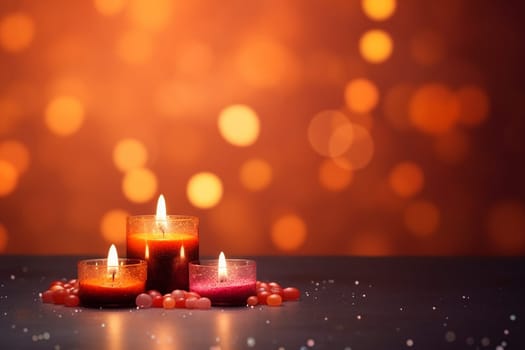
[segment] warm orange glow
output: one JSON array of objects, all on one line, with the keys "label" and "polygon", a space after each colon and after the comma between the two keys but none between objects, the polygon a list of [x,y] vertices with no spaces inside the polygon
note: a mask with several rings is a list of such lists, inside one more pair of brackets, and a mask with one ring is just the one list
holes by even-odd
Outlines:
[{"label": "warm orange glow", "polygon": [[519,200],[505,200],[495,203],[490,209],[487,216],[487,232],[489,240],[495,247],[498,253],[521,255],[525,247],[525,205],[523,201]]},{"label": "warm orange glow", "polygon": [[115,15],[121,12],[124,8],[126,4],[127,0],[94,0],[94,5],[96,10],[103,15],[110,16]]},{"label": "warm orange glow", "polygon": [[353,124],[353,134],[351,147],[339,157],[334,157],[333,160],[341,167],[348,170],[355,170],[365,168],[372,160],[375,150],[374,142],[368,130],[360,125]]},{"label": "warm orange glow", "polygon": [[139,203],[143,203],[151,200],[157,191],[157,177],[152,171],[146,168],[137,168],[127,172],[124,177],[122,184],[122,189],[126,198],[132,202]]},{"label": "warm orange glow", "polygon": [[215,59],[212,49],[209,45],[201,42],[190,42],[183,46],[176,58],[176,67],[178,72],[183,75],[192,78],[205,78],[209,75]]},{"label": "warm orange glow", "polygon": [[6,196],[10,194],[14,191],[18,184],[18,174],[17,170],[14,165],[9,162],[0,159],[0,197]]},{"label": "warm orange glow", "polygon": [[437,206],[431,202],[426,200],[419,200],[411,202],[405,209],[404,214],[404,223],[409,232],[417,236],[423,237],[431,235],[435,233],[440,223],[440,212]]},{"label": "warm orange glow", "polygon": [[386,235],[379,232],[372,231],[366,230],[368,231],[359,232],[355,234],[352,234],[348,248],[348,253],[352,255],[365,256],[382,256],[392,254],[393,250],[392,242],[388,238]]},{"label": "warm orange glow", "polygon": [[108,274],[113,275],[113,279],[119,268],[119,265],[118,254],[114,244],[112,244],[109,249],[108,251],[107,262],[107,268]]},{"label": "warm orange glow", "polygon": [[420,166],[412,162],[406,161],[397,164],[391,171],[389,177],[389,183],[394,192],[401,197],[406,197],[404,198],[412,197],[421,192],[424,184],[424,175]]},{"label": "warm orange glow", "polygon": [[273,223],[271,231],[271,236],[273,244],[280,250],[285,251],[296,251],[304,244],[307,234],[307,228],[305,223],[302,218],[295,214],[288,214],[281,217]]},{"label": "warm orange glow", "polygon": [[2,116],[0,119],[0,135],[7,134],[13,131],[14,127],[16,126],[20,119],[21,115],[21,107],[18,102],[14,99],[9,97],[4,97],[0,96],[0,116]]},{"label": "warm orange glow", "polygon": [[188,182],[186,191],[189,201],[196,207],[205,209],[213,207],[218,204],[222,197],[223,193],[223,187],[220,178],[215,174],[208,172],[201,172],[192,176]]},{"label": "warm orange glow", "polygon": [[415,62],[421,65],[428,66],[438,63],[445,57],[445,41],[439,33],[430,31],[421,31],[416,33],[410,44],[411,54]]},{"label": "warm orange glow", "polygon": [[258,116],[250,107],[243,105],[232,105],[222,110],[218,119],[218,124],[219,130],[224,139],[235,146],[248,146],[254,144],[259,135],[260,124]]},{"label": "warm orange glow", "polygon": [[338,165],[334,160],[330,159],[325,159],[322,163],[319,169],[319,179],[320,183],[325,189],[336,192],[341,191],[346,188],[350,185],[353,179],[353,173],[349,166],[344,168]]},{"label": "warm orange glow", "polygon": [[252,191],[259,191],[267,187],[271,183],[272,179],[272,168],[268,162],[262,159],[256,158],[252,158],[243,163],[240,170],[240,180],[244,187]]},{"label": "warm orange glow", "polygon": [[308,139],[313,150],[323,156],[332,157],[336,157],[348,150],[353,140],[353,128],[349,119],[341,112],[333,110],[326,110],[315,115],[311,120],[308,127]]},{"label": "warm orange glow", "polygon": [[152,55],[153,47],[151,36],[145,32],[136,30],[132,30],[124,33],[117,42],[116,51],[119,57],[128,64],[137,65],[145,63],[149,61]]},{"label": "warm orange glow", "polygon": [[345,92],[345,98],[346,104],[351,111],[358,113],[369,113],[378,104],[379,98],[379,90],[373,82],[367,79],[359,78],[351,81],[346,85]]},{"label": "warm orange glow", "polygon": [[100,230],[105,241],[110,242],[114,242],[117,244],[121,244],[125,243],[126,239],[126,220],[129,215],[129,213],[121,209],[113,209],[106,212],[102,217],[100,224]]},{"label": "warm orange glow", "polygon": [[434,145],[434,150],[438,158],[445,163],[454,164],[461,162],[467,157],[471,149],[469,137],[464,131],[455,128],[450,131],[436,137]]},{"label": "warm orange glow", "polygon": [[397,2],[396,0],[362,0],[361,2],[364,13],[371,19],[375,20],[380,21],[387,19],[392,16],[396,8]]},{"label": "warm orange glow", "polygon": [[50,131],[59,136],[68,136],[77,132],[83,124],[85,111],[83,103],[77,98],[70,96],[57,96],[48,103],[45,112],[45,122]]},{"label": "warm orange glow", "polygon": [[143,143],[136,139],[132,138],[126,138],[119,141],[113,150],[113,161],[116,167],[120,170],[124,172],[128,171],[135,168],[143,167],[146,162],[148,157],[148,153],[146,148]]},{"label": "warm orange glow", "polygon": [[418,129],[423,132],[431,134],[440,134],[448,131],[454,126],[458,119],[459,115],[459,104],[457,99],[446,85],[435,83],[430,83],[422,86],[416,90],[410,101],[409,110],[410,119],[413,125]]},{"label": "warm orange glow", "polygon": [[238,73],[245,82],[254,87],[263,88],[277,87],[280,84],[293,82],[296,78],[296,72],[298,63],[286,46],[270,38],[256,36],[252,36],[247,39],[241,47],[237,55],[235,62]]},{"label": "warm orange glow", "polygon": [[173,2],[170,0],[129,0],[129,16],[131,21],[136,25],[144,29],[154,32],[164,29],[169,23],[172,16],[173,8]]},{"label": "warm orange glow", "polygon": [[33,19],[27,14],[20,12],[6,14],[0,21],[0,45],[5,51],[16,53],[26,49],[31,43],[33,39],[35,30]]},{"label": "warm orange glow", "polygon": [[225,254],[221,251],[219,255],[218,264],[218,280],[220,281],[224,281],[226,280],[228,276],[227,265],[226,261]]},{"label": "warm orange glow", "polygon": [[466,125],[473,126],[479,125],[487,119],[489,114],[489,98],[486,92],[480,87],[474,85],[470,85],[460,88],[456,95],[459,101],[460,112],[458,121]]},{"label": "warm orange glow", "polygon": [[0,159],[8,162],[12,164],[16,169],[19,174],[24,173],[27,169],[30,162],[30,158],[29,151],[26,145],[18,141],[14,140],[6,140],[0,143]]},{"label": "warm orange glow", "polygon": [[387,60],[391,56],[393,49],[393,43],[392,39],[388,33],[382,30],[370,30],[363,34],[359,42],[359,50],[363,58],[367,61],[371,63],[381,63]]},{"label": "warm orange glow", "polygon": [[401,130],[405,130],[411,128],[411,123],[408,116],[409,112],[409,102],[414,90],[414,86],[407,83],[401,83],[396,85],[387,91],[383,103],[383,112],[388,122],[395,128]]},{"label": "warm orange glow", "polygon": [[0,253],[4,253],[6,251],[9,237],[8,232],[5,226],[0,223]]}]

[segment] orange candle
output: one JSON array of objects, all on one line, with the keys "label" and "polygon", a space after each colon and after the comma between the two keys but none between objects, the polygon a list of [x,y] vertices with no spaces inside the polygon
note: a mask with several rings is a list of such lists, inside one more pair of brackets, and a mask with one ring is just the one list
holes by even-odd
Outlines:
[{"label": "orange candle", "polygon": [[108,253],[108,259],[95,259],[83,260],[78,263],[79,298],[82,305],[90,307],[112,307],[133,306],[137,295],[144,292],[145,288],[147,269],[145,260],[135,259],[119,259],[114,245],[112,245]]},{"label": "orange candle", "polygon": [[167,294],[175,289],[188,290],[188,262],[199,259],[198,218],[193,216],[171,215],[166,215],[166,211],[164,198],[161,194],[158,201],[156,215],[129,216],[127,223],[127,257],[147,260],[148,268],[147,289],[154,289]]}]

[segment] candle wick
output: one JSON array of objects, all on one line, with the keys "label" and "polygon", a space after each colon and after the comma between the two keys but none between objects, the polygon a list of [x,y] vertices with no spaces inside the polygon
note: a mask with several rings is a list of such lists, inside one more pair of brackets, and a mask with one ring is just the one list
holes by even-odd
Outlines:
[{"label": "candle wick", "polygon": [[112,273],[112,281],[113,283],[115,279],[115,275],[116,273],[114,270]]}]

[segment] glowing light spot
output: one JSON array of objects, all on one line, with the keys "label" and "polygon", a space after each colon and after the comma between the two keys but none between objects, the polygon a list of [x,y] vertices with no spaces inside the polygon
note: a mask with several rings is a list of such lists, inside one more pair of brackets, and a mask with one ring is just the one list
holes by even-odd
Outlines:
[{"label": "glowing light spot", "polygon": [[126,211],[119,209],[114,209],[105,213],[102,218],[100,224],[100,229],[102,236],[106,241],[110,243],[121,244],[125,243],[126,239],[126,220],[129,215]]},{"label": "glowing light spot", "polygon": [[58,96],[51,100],[48,104],[45,111],[45,122],[50,131],[59,136],[68,136],[77,132],[81,126],[84,120],[84,106],[80,100],[71,96]]},{"label": "glowing light spot", "polygon": [[445,85],[434,83],[436,84],[426,84],[417,89],[410,100],[409,111],[410,120],[416,128],[423,132],[431,134],[440,134],[448,131],[454,126],[458,119],[459,115],[459,104],[455,95]]},{"label": "glowing light spot", "polygon": [[438,63],[445,57],[445,42],[441,35],[438,33],[430,31],[421,31],[416,33],[410,44],[410,49],[411,55],[415,62],[424,66],[430,66]]},{"label": "glowing light spot", "polygon": [[363,11],[369,18],[377,21],[381,21],[387,19],[392,16],[396,8],[397,2],[396,0],[362,0],[361,2]]},{"label": "glowing light spot", "polygon": [[8,240],[9,237],[8,232],[5,226],[0,223],[0,252],[2,253],[6,252]]},{"label": "glowing light spot", "polygon": [[341,191],[346,188],[350,185],[353,179],[353,172],[349,169],[350,165],[344,168],[338,165],[334,160],[330,159],[325,159],[322,163],[319,169],[319,179],[320,183],[325,189],[336,192]]},{"label": "glowing light spot", "polygon": [[117,14],[121,12],[124,8],[126,4],[126,0],[94,0],[94,5],[96,10],[103,15],[108,16],[116,15]]},{"label": "glowing light spot", "polygon": [[383,112],[388,122],[397,129],[402,130],[407,130],[412,126],[408,115],[410,99],[414,92],[414,88],[411,84],[401,83],[393,87],[386,92],[383,102]]},{"label": "glowing light spot", "polygon": [[335,157],[339,156],[348,150],[353,140],[353,126],[347,117],[339,111],[327,110],[316,114],[309,123],[308,132],[308,139],[313,150],[322,156],[331,157]]},{"label": "glowing light spot", "polygon": [[398,195],[405,198],[412,197],[421,192],[424,184],[424,175],[422,169],[416,164],[412,162],[406,161],[397,164],[391,171],[389,177],[389,183],[394,192]]},{"label": "glowing light spot", "polygon": [[362,36],[359,42],[359,50],[363,58],[369,62],[374,63],[381,63],[387,60],[391,56],[393,49],[393,42],[389,34],[382,30],[369,30]]},{"label": "glowing light spot", "polygon": [[223,187],[222,182],[218,176],[209,172],[201,172],[192,176],[188,182],[187,187],[187,196],[190,202],[196,207],[205,209],[213,207],[218,204],[222,197],[223,193]]},{"label": "glowing light spot", "polygon": [[152,44],[150,35],[145,32],[135,30],[133,31],[129,31],[124,33],[117,42],[116,51],[119,57],[125,62],[129,64],[136,65],[145,63],[149,61],[152,55]]},{"label": "glowing light spot", "polygon": [[369,164],[373,157],[375,150],[374,142],[368,130],[361,126],[354,124],[352,125],[353,133],[351,147],[340,156],[332,159],[341,167],[348,170],[352,170],[363,169]]},{"label": "glowing light spot", "polygon": [[146,148],[143,143],[136,139],[132,138],[126,138],[119,141],[115,147],[113,151],[113,159],[114,163],[118,169],[125,172],[135,168],[143,167],[146,162],[148,157],[148,153]]},{"label": "glowing light spot", "polygon": [[18,183],[18,173],[15,167],[9,162],[0,159],[0,198],[8,195],[14,191]]},{"label": "glowing light spot", "polygon": [[16,53],[24,50],[30,45],[33,39],[35,30],[34,27],[34,22],[31,17],[26,14],[20,12],[8,14],[1,19],[0,24],[0,46],[9,52]]},{"label": "glowing light spot", "polygon": [[455,128],[448,132],[437,136],[434,145],[434,150],[438,158],[445,163],[454,164],[460,163],[467,157],[470,152],[470,142],[467,134],[459,129]]},{"label": "glowing light spot", "polygon": [[412,201],[405,209],[404,214],[404,222],[407,229],[413,234],[420,237],[425,237],[431,235],[436,232],[440,222],[440,212],[436,205],[429,201],[425,200]]},{"label": "glowing light spot", "polygon": [[252,145],[257,140],[260,129],[260,124],[258,116],[250,107],[243,105],[232,105],[221,111],[218,120],[219,131],[224,139],[233,145],[242,147]]},{"label": "glowing light spot", "polygon": [[269,163],[262,159],[257,158],[253,158],[243,163],[243,164],[240,170],[240,180],[244,187],[250,190],[255,191],[259,191],[267,187],[271,183],[272,179],[272,169]]},{"label": "glowing light spot", "polygon": [[130,0],[129,7],[129,15],[132,22],[137,25],[152,32],[156,32],[165,28],[169,23],[172,16],[173,8],[173,2],[170,0]]},{"label": "glowing light spot", "polygon": [[143,203],[151,200],[157,192],[157,177],[152,171],[146,168],[136,168],[127,172],[124,177],[122,184],[122,189],[126,198],[132,202],[139,203]]},{"label": "glowing light spot", "polygon": [[307,228],[304,220],[295,214],[288,214],[281,217],[274,222],[271,229],[271,235],[272,241],[277,248],[284,251],[294,251],[300,248],[305,242],[307,234]]},{"label": "glowing light spot", "polygon": [[27,169],[29,165],[30,161],[30,157],[28,148],[22,143],[18,141],[14,140],[6,140],[0,143],[0,160],[4,160],[12,164],[15,168],[19,174],[24,173]]},{"label": "glowing light spot", "polygon": [[298,63],[290,50],[283,45],[272,39],[263,37],[253,36],[245,41],[238,53],[235,62],[236,68],[241,78],[247,83],[254,87],[265,88],[280,86],[285,83],[293,83],[297,78],[297,69]]},{"label": "glowing light spot", "polygon": [[456,94],[459,101],[460,114],[459,115],[459,122],[469,126],[474,126],[479,125],[487,119],[489,114],[489,98],[484,90],[477,86],[472,85],[462,87]]},{"label": "glowing light spot", "polygon": [[345,92],[345,98],[346,104],[349,109],[357,113],[367,113],[371,111],[377,105],[379,98],[379,92],[375,84],[371,81],[367,79],[362,78],[360,79],[355,79],[351,81],[346,85]]},{"label": "glowing light spot", "polygon": [[517,255],[525,253],[525,205],[522,201],[514,200],[504,200],[496,203],[489,209],[487,220],[487,231],[488,237],[496,250],[495,252],[500,253]]}]

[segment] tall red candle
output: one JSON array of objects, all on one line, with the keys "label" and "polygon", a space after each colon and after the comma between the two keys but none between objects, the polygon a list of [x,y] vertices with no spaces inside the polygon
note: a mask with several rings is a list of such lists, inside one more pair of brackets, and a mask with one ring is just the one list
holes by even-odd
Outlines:
[{"label": "tall red candle", "polygon": [[138,258],[146,260],[148,266],[147,289],[155,289],[163,293],[171,292],[175,289],[181,289],[188,290],[189,286],[188,281],[189,274],[188,269],[188,262],[199,259],[198,218],[193,216],[171,215],[166,215],[165,203],[162,194],[158,202],[156,215],[129,216],[127,223],[127,256],[131,258]]}]

